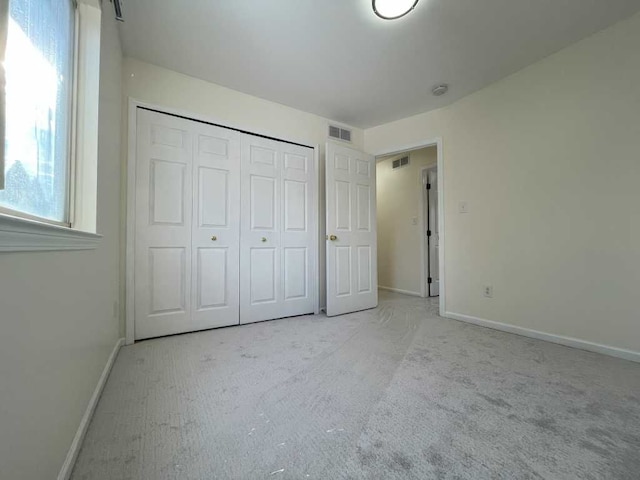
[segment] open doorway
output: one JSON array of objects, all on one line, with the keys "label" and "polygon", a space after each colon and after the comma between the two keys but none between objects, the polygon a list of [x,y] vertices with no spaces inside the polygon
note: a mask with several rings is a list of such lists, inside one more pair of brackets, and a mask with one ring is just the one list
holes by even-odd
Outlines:
[{"label": "open doorway", "polygon": [[442,160],[439,140],[376,155],[378,251],[378,277],[380,289],[419,297],[439,297],[440,311],[444,309],[443,248]]}]

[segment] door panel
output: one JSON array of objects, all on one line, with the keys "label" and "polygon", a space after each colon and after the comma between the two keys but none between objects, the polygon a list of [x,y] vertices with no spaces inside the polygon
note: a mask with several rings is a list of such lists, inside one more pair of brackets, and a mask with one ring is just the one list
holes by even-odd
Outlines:
[{"label": "door panel", "polygon": [[183,120],[138,109],[135,211],[136,220],[135,235],[135,262],[134,266],[135,284],[135,339],[141,339],[190,330],[191,305],[189,300],[191,292],[191,195],[186,183],[190,180],[192,172],[192,136],[188,123]]},{"label": "door panel", "polygon": [[241,272],[241,323],[313,313],[312,277],[315,265],[310,256],[314,239],[310,228],[314,220],[311,201],[313,162],[313,150],[262,138],[246,136],[243,140],[242,151],[242,188],[245,193],[242,200]]},{"label": "door panel", "polygon": [[229,228],[229,213],[230,208],[229,201],[230,194],[229,189],[229,172],[225,170],[203,167],[198,168],[198,186],[199,198],[197,199],[198,211],[198,225],[201,227],[216,227]]},{"label": "door panel", "polygon": [[327,221],[327,315],[332,316],[375,307],[378,301],[377,282],[377,255],[375,191],[375,161],[373,157],[362,152],[329,141],[327,145],[326,178]]},{"label": "door panel", "polygon": [[149,202],[151,223],[155,225],[166,224],[171,224],[179,226],[184,226],[185,210],[185,174],[186,166],[181,163],[152,159],[150,163],[150,197]]},{"label": "door panel", "polygon": [[185,248],[157,247],[150,247],[149,270],[150,302],[149,314],[154,315],[178,312],[183,313],[186,308],[185,292],[187,283],[186,274]]},{"label": "door panel", "polygon": [[202,247],[197,249],[197,272],[196,283],[197,299],[196,308],[200,311],[213,308],[228,306],[226,285],[228,272],[228,248],[214,248]]},{"label": "door panel", "polygon": [[194,139],[193,173],[193,227],[192,232],[193,264],[192,329],[196,330],[239,324],[239,309],[240,175],[240,133],[231,130],[191,121]]}]

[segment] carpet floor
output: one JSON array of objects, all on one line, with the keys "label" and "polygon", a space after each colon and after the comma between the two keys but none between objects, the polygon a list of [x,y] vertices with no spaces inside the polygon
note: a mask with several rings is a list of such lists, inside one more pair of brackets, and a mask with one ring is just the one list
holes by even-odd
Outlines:
[{"label": "carpet floor", "polygon": [[121,349],[86,436],[72,475],[73,480],[130,479],[525,479],[640,479],[640,364],[440,318],[434,301],[381,292],[379,308],[340,317],[307,316],[144,341]]}]

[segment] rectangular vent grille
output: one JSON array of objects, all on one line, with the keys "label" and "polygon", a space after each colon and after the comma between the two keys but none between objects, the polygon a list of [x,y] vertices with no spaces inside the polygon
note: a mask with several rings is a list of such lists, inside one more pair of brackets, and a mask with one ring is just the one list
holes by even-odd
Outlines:
[{"label": "rectangular vent grille", "polygon": [[400,158],[393,161],[392,164],[392,168],[395,169],[407,166],[409,163],[409,156],[405,156]]},{"label": "rectangular vent grille", "polygon": [[329,137],[341,140],[348,142],[351,142],[351,132],[350,130],[331,125],[329,125]]}]

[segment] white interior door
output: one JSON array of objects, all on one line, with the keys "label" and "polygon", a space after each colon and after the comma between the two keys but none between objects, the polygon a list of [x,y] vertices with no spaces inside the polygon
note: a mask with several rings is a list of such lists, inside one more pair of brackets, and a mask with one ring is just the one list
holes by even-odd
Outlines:
[{"label": "white interior door", "polygon": [[239,323],[238,290],[239,246],[239,177],[240,146],[239,133],[139,108],[137,114],[136,192],[135,205],[135,254],[134,277],[135,301],[135,340]]},{"label": "white interior door", "polygon": [[193,122],[192,129],[194,140],[193,162],[192,279],[192,313],[191,325],[194,330],[239,324],[239,263],[240,239],[240,132],[200,123]]},{"label": "white interior door", "polygon": [[313,303],[315,284],[315,264],[313,228],[313,150],[253,136],[245,135],[242,140],[241,261],[241,294],[240,307],[241,323],[245,323],[310,313],[314,311]]},{"label": "white interior door", "polygon": [[328,141],[326,149],[326,177],[327,287],[327,315],[332,316],[376,307],[378,302],[376,204],[376,171],[374,156]]}]

